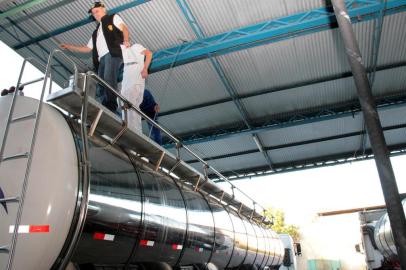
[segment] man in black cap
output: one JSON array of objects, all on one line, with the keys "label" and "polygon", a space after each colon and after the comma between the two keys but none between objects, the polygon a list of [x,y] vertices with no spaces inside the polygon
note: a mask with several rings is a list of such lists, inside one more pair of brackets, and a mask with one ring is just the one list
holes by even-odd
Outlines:
[{"label": "man in black cap", "polygon": [[[104,4],[96,1],[89,11],[98,23],[96,28],[91,38],[86,46],[78,46],[70,44],[61,44],[61,49],[67,49],[72,51],[86,53],[93,52],[93,61],[94,67],[100,77],[106,81],[111,86],[115,89],[117,89],[117,83],[119,67],[122,63],[122,52],[120,46],[121,44],[128,48],[130,47],[129,38],[129,32],[127,27],[119,15],[116,14],[108,15]],[[117,100],[115,95],[110,91],[99,85],[98,84],[96,96],[100,99],[101,103],[114,112],[117,110]]]}]

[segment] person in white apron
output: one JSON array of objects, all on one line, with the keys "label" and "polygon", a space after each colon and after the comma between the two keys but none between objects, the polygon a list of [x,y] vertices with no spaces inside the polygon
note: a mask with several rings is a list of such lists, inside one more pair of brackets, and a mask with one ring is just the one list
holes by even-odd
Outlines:
[{"label": "person in white apron", "polygon": [[[124,68],[123,79],[121,89],[121,94],[132,103],[135,107],[139,108],[139,105],[142,103],[145,85],[145,80],[148,75],[148,69],[152,59],[152,52],[148,50],[139,44],[135,44],[128,48],[122,45],[122,49]],[[128,112],[128,127],[134,131],[142,133],[141,116],[134,110],[130,109]]]}]

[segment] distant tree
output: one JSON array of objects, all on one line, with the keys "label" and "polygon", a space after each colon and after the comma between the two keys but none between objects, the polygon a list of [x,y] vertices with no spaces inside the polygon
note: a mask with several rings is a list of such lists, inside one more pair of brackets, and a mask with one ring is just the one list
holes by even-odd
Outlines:
[{"label": "distant tree", "polygon": [[273,229],[276,233],[284,233],[288,234],[292,237],[294,241],[298,241],[300,240],[300,236],[299,227],[294,225],[286,224],[285,223],[285,214],[282,210],[270,207],[271,208],[268,208],[266,212],[266,216],[271,220],[273,220],[273,225],[268,226]]}]

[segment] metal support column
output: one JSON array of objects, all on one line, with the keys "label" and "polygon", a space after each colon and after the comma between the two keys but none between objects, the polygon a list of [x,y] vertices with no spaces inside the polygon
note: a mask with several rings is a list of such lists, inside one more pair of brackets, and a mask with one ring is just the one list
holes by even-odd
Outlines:
[{"label": "metal support column", "polygon": [[401,268],[406,270],[406,221],[397,186],[386,143],[377,111],[375,103],[360,52],[351,24],[351,20],[348,14],[344,0],[332,0],[332,3],[346,51],[348,60],[351,68],[357,89],[358,95],[366,125],[366,127],[374,155],[377,168],[391,225],[392,231],[396,246],[400,262]]}]

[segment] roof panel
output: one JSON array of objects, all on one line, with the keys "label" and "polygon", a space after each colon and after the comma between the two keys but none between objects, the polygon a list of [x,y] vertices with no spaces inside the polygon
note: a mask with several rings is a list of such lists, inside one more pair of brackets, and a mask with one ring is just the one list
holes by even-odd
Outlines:
[{"label": "roof panel", "polygon": [[128,23],[131,34],[132,41],[143,44],[147,48],[151,50],[157,50],[173,46],[182,43],[182,40],[194,40],[196,37],[183,16],[175,0],[154,0],[125,11],[121,13],[124,19]]},{"label": "roof panel", "polygon": [[171,69],[151,74],[147,81],[147,87],[154,92],[154,95],[161,107],[162,111],[171,110],[187,106],[191,106],[224,98],[228,96],[224,87],[213,67],[208,60],[204,60],[185,65],[179,66]]},{"label": "roof panel", "polygon": [[[220,172],[227,171],[227,172],[231,171],[235,171],[244,169],[248,169],[254,167],[262,166],[266,166],[267,164],[262,154],[258,152],[259,153],[254,153],[246,155],[233,157],[229,157],[221,159],[215,160],[208,160],[207,163],[215,168]],[[199,163],[192,163],[191,165],[198,170],[202,172],[202,165]]]},{"label": "roof panel", "polygon": [[189,3],[193,14],[195,15],[196,19],[206,36],[209,36],[224,32],[230,31],[241,27],[280,17],[289,15],[297,12],[301,12],[320,7],[324,4],[322,0],[309,0],[305,1],[301,0],[275,0],[271,1],[267,0],[258,0],[254,2],[243,0],[208,0],[204,1],[198,0],[190,0]]},{"label": "roof panel", "polygon": [[404,116],[406,115],[406,105],[403,104],[398,106],[379,110],[379,116],[383,127],[393,126],[398,125],[405,124],[406,120]]},{"label": "roof panel", "polygon": [[[201,154],[201,157],[204,158],[223,155],[232,153],[236,153],[255,149],[256,151],[257,147],[251,135],[246,135],[244,136],[232,137],[227,139],[221,140],[211,141],[203,143],[195,144],[188,146],[197,153]],[[189,157],[185,160],[193,160],[196,158]]]},{"label": "roof panel", "polygon": [[[404,144],[405,142],[406,132],[406,128],[402,128],[402,129],[391,130],[387,131],[384,133],[386,142],[388,146],[400,144]],[[369,137],[368,140],[366,142],[366,149],[372,148],[371,147],[371,143],[370,145]]]},{"label": "roof panel", "polygon": [[406,40],[406,12],[402,12],[394,15],[384,17],[384,21],[380,45],[378,61],[379,65],[385,64],[389,64],[395,62],[402,61],[406,61],[406,52],[405,48]]},{"label": "roof panel", "polygon": [[327,121],[315,122],[298,126],[289,127],[276,129],[260,133],[261,140],[266,147],[271,146],[275,146],[317,139],[348,133],[355,132],[362,130],[363,124],[362,118],[360,114],[357,114],[353,119],[350,115],[349,117],[335,119]]},{"label": "roof panel", "polygon": [[392,93],[406,90],[406,66],[401,67],[377,72],[376,75],[373,87],[373,94],[378,95],[388,94]]},{"label": "roof panel", "polygon": [[178,134],[190,132],[198,130],[203,130],[209,128],[231,125],[231,124],[235,125],[236,121],[241,118],[234,104],[229,102],[221,105],[216,105],[204,108],[204,109],[188,111],[186,114],[175,114],[173,115],[160,117],[160,122],[164,124],[164,126],[171,130],[175,133]]},{"label": "roof panel", "polygon": [[355,152],[359,147],[361,139],[361,136],[351,137],[342,139],[338,139],[324,142],[310,144],[267,151],[270,156],[271,156],[274,163],[283,163],[296,161],[308,159],[325,156],[333,155],[341,153],[345,153],[353,151]]},{"label": "roof panel", "polygon": [[[245,94],[255,90],[259,90],[291,84],[297,82],[301,82],[326,77],[333,75],[342,73],[350,70],[347,60],[344,47],[341,40],[339,31],[334,30],[332,31],[324,31],[298,37],[291,39],[252,48],[243,51],[239,51],[218,57],[228,76],[231,80],[238,93]],[[355,24],[354,27],[355,33],[359,41],[361,51],[364,56],[364,62],[368,65],[371,52],[373,28],[374,25],[372,21]]]},{"label": "roof panel", "polygon": [[263,95],[256,96],[242,100],[253,119],[262,118],[268,115],[284,114],[293,112],[294,111],[302,111],[308,108],[323,108],[328,107],[328,104],[352,100],[357,98],[356,93],[355,86],[352,78],[348,78],[303,87],[293,88],[286,90]]}]

